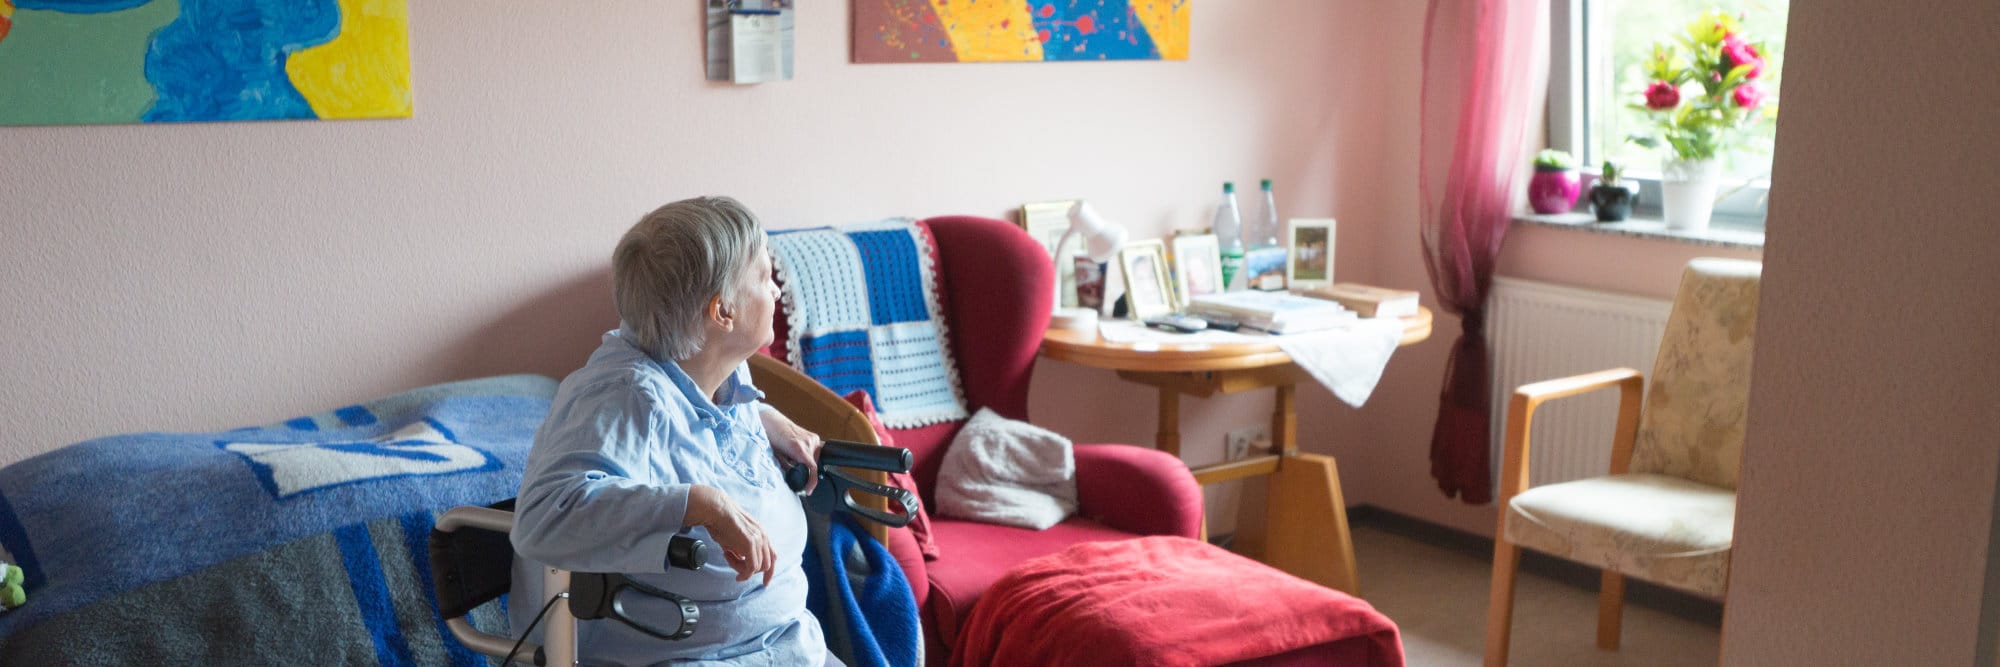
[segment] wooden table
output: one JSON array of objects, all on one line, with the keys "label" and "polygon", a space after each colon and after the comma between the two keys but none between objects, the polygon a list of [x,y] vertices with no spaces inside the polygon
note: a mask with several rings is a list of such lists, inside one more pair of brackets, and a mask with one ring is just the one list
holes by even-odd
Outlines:
[{"label": "wooden table", "polygon": [[[1116,371],[1123,379],[1159,389],[1157,447],[1180,456],[1179,403],[1181,394],[1201,397],[1267,388],[1277,391],[1271,426],[1274,454],[1192,469],[1197,481],[1204,485],[1259,476],[1270,476],[1265,526],[1248,534],[1240,522],[1236,541],[1239,550],[1292,574],[1358,596],[1358,581],[1336,463],[1332,457],[1298,452],[1297,440],[1296,383],[1313,380],[1274,343],[1260,342],[1236,344],[1122,343],[1104,340],[1094,328],[1083,330],[1048,329],[1040,353],[1050,359]],[[1422,307],[1417,314],[1403,319],[1406,328],[1399,344],[1409,345],[1429,338],[1433,313]]]}]

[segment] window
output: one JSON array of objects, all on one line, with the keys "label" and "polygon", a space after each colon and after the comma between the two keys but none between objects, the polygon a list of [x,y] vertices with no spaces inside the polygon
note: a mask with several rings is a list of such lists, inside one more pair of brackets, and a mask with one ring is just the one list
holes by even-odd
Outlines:
[{"label": "window", "polygon": [[1668,43],[1686,33],[1686,25],[1709,8],[1739,17],[1740,30],[1753,42],[1763,42],[1766,65],[1756,81],[1770,100],[1758,108],[1770,120],[1740,133],[1735,148],[1723,156],[1725,198],[1716,207],[1716,223],[1761,227],[1768,189],[1784,50],[1784,32],[1790,0],[1553,0],[1553,9],[1549,144],[1575,154],[1584,166],[1595,167],[1608,159],[1618,162],[1642,183],[1642,206],[1658,215],[1657,173],[1664,148],[1649,149],[1626,140],[1630,135],[1651,133],[1653,114],[1629,106],[1643,102],[1648,79],[1645,66],[1655,43]]}]

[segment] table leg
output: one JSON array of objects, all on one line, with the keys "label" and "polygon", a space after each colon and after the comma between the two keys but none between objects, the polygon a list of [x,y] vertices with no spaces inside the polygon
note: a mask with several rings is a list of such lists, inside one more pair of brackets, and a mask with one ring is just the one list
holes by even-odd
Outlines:
[{"label": "table leg", "polygon": [[1279,471],[1272,476],[1267,500],[1268,534],[1264,562],[1286,572],[1359,597],[1358,580],[1350,532],[1336,464],[1332,457],[1312,454],[1299,454],[1282,459]]},{"label": "table leg", "polygon": [[1296,396],[1296,386],[1291,384],[1276,385],[1276,404],[1273,413],[1271,431],[1273,452],[1285,456],[1292,456],[1298,454],[1297,437]]},{"label": "table leg", "polygon": [[1158,431],[1156,435],[1156,444],[1160,450],[1179,457],[1181,453],[1180,448],[1180,436],[1178,429],[1179,392],[1162,386],[1159,390]]}]

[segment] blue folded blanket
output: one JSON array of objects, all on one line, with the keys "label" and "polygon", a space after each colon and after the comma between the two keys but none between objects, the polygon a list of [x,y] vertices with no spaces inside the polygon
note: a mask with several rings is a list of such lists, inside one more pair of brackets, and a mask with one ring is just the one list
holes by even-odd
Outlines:
[{"label": "blue folded blanket", "polygon": [[886,547],[869,536],[857,521],[843,512],[829,516],[809,512],[810,543],[801,561],[809,582],[807,606],[820,622],[830,650],[850,667],[914,667],[920,660],[922,636],[915,602],[909,581]]},{"label": "blue folded blanket", "polygon": [[[456,664],[485,664],[440,634],[429,590],[423,541],[435,514],[458,505],[483,505],[514,496],[535,431],[546,415],[557,383],[547,377],[520,375],[443,384],[267,426],[198,434],[150,433],[114,436],[72,445],[0,469],[0,558],[24,567],[29,604],[0,616],[0,663],[82,660],[257,663],[278,656],[339,663],[347,646],[383,664],[414,664],[425,647],[445,651]],[[125,644],[140,653],[116,653]]]}]

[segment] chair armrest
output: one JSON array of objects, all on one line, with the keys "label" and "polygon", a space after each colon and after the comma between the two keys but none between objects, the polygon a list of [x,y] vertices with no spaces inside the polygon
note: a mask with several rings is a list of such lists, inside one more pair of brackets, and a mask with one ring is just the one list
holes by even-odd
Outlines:
[{"label": "chair armrest", "polygon": [[1609,474],[1623,474],[1628,467],[1636,433],[1643,387],[1643,375],[1634,368],[1618,368],[1518,386],[1509,402],[1501,477],[1501,492],[1497,502],[1503,511],[1512,497],[1530,486],[1528,460],[1533,412],[1544,402],[1615,386],[1620,389],[1620,403]]},{"label": "chair armrest", "polygon": [[[765,403],[774,407],[799,426],[827,438],[874,445],[880,442],[866,415],[824,386],[780,360],[764,354],[752,354],[749,361],[753,384],[765,394]],[[871,470],[852,470],[855,476],[873,484],[888,485],[889,481],[887,473]],[[866,507],[888,511],[888,499],[870,494],[858,494],[855,499]],[[879,542],[887,543],[888,527],[874,522],[862,522],[865,530]]]},{"label": "chair armrest", "polygon": [[1129,445],[1098,444],[1074,446],[1079,512],[1112,528],[1141,535],[1175,535],[1199,540],[1203,511],[1203,497],[1199,485],[1181,459],[1161,451]]},{"label": "chair armrest", "polygon": [[880,444],[873,428],[864,414],[844,399],[810,377],[792,368],[783,361],[764,354],[754,354],[748,359],[753,384],[766,395],[764,402],[776,408],[798,425],[823,437],[867,444]]}]

